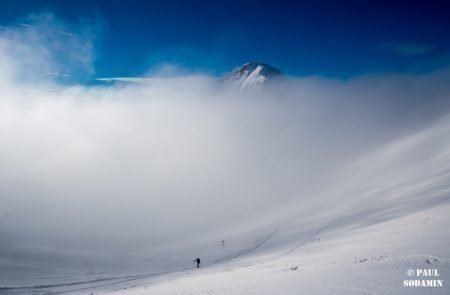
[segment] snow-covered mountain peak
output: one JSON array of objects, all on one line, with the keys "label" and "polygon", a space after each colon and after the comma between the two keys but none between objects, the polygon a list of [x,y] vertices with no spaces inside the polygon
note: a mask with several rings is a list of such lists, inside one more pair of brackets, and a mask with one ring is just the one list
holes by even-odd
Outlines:
[{"label": "snow-covered mountain peak", "polygon": [[235,68],[233,71],[224,77],[224,85],[234,88],[242,90],[246,90],[252,88],[259,88],[270,80],[282,76],[282,72],[279,70],[269,65],[264,63],[254,62],[249,62],[251,63],[246,63],[240,67]]}]

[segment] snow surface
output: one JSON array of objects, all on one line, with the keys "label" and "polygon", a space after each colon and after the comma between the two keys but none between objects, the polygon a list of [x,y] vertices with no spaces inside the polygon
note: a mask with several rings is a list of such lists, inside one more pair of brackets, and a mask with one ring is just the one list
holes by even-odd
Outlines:
[{"label": "snow surface", "polygon": [[[0,271],[0,294],[103,294],[126,295],[157,294],[417,294],[448,294],[450,290],[450,166],[450,118],[445,118],[431,126],[407,137],[398,139],[348,163],[330,181],[333,185],[323,187],[317,195],[307,201],[292,203],[282,210],[255,223],[231,227],[229,232],[214,237],[200,238],[175,245],[163,245],[150,253],[137,253],[134,260],[109,257],[110,264],[87,273],[66,269],[61,265],[34,264],[30,265],[7,264],[4,260]],[[403,287],[403,281],[411,278],[406,274],[409,269],[437,269],[443,282],[443,288]],[[197,257],[202,258],[202,268],[195,269],[193,260]]]}]

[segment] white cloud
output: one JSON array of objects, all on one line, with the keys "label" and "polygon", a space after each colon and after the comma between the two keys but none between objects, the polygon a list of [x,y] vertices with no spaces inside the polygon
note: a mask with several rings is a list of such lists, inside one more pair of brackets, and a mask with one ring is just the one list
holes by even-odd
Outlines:
[{"label": "white cloud", "polygon": [[416,130],[431,120],[447,112],[450,90],[446,82],[449,75],[448,70],[417,76],[369,76],[343,81],[314,78],[291,79],[277,87],[258,92],[238,93],[217,88],[211,78],[194,76],[177,79],[148,79],[149,83],[124,86],[61,86],[44,73],[73,73],[90,67],[92,46],[84,43],[78,45],[87,50],[75,53],[74,60],[84,65],[80,68],[54,57],[53,43],[47,48],[47,36],[40,31],[12,28],[0,34],[0,197],[5,220],[0,227],[0,236],[7,237],[9,251],[19,244],[25,247],[42,247],[109,252],[147,248],[224,230],[227,226],[260,218],[291,202],[312,199],[330,174],[353,158],[389,141],[394,137]]}]

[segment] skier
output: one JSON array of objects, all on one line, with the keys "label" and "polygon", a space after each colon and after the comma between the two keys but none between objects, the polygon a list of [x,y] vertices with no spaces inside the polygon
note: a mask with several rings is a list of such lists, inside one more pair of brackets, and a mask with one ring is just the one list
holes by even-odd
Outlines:
[{"label": "skier", "polygon": [[199,268],[200,264],[200,258],[197,258],[193,261],[197,263],[197,268]]}]

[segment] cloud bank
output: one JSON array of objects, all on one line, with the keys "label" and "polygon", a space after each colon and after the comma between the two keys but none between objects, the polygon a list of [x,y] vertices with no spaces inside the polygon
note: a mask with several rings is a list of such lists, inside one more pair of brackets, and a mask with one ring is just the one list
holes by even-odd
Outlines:
[{"label": "cloud bank", "polygon": [[353,159],[399,137],[421,129],[448,112],[450,87],[446,82],[450,76],[448,68],[422,75],[386,74],[357,77],[347,80],[336,80],[317,77],[290,78],[276,86],[260,91],[240,93],[218,87],[217,82],[209,77],[189,76],[174,79],[160,78],[147,83],[105,86],[61,83],[58,73],[82,77],[93,75],[94,46],[91,39],[70,31],[51,16],[46,15],[25,26],[4,27],[0,32],[0,194],[0,239],[3,257],[38,247],[70,252],[122,253],[166,245],[219,233],[230,226],[261,219],[292,203],[299,204],[315,198],[328,176]]}]

